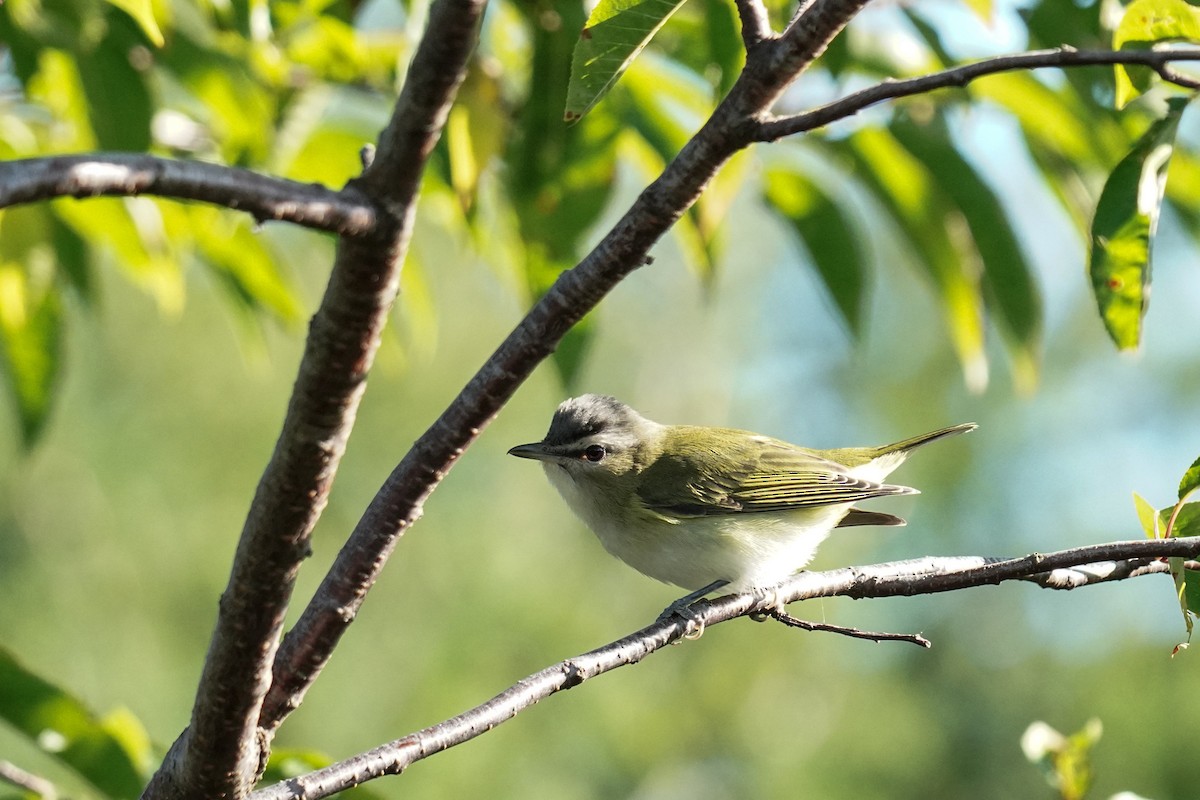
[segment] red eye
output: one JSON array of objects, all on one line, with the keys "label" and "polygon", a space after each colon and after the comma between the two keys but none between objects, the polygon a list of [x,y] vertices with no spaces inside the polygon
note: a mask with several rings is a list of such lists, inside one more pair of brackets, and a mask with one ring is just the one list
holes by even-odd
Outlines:
[{"label": "red eye", "polygon": [[602,460],[607,453],[605,448],[602,445],[594,444],[587,447],[583,454],[587,460],[594,463]]}]

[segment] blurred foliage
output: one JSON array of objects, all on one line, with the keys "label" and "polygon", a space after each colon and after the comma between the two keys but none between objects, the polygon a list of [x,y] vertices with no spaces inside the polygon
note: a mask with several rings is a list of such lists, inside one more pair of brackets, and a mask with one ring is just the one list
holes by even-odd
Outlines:
[{"label": "blurred foliage", "polygon": [[[883,220],[899,234],[895,246],[924,271],[969,386],[979,391],[988,383],[988,323],[997,330],[1019,386],[1036,385],[1043,344],[1042,295],[993,174],[963,147],[973,117],[995,105],[1013,116],[1047,185],[1084,231],[1092,217],[1099,185],[1120,161],[1099,219],[1121,223],[1136,188],[1137,139],[1160,114],[1164,89],[1147,70],[1117,70],[1077,69],[1063,75],[1015,73],[980,80],[964,90],[902,100],[805,137],[735,158],[675,229],[686,259],[706,286],[728,257],[722,220],[739,193],[751,192],[789,224],[850,331],[860,336],[882,254],[868,251],[859,232]],[[13,0],[0,9],[9,91],[0,96],[0,156],[9,159],[100,148],[208,159],[337,186],[358,172],[358,150],[380,130],[425,12],[422,2],[398,7],[383,0],[217,4],[192,0]],[[539,296],[585,252],[624,163],[649,180],[670,160],[731,85],[744,58],[731,2],[600,2],[587,17],[581,4],[564,0],[506,0],[489,10],[478,55],[447,127],[425,195],[455,201],[459,212],[441,216],[439,233],[473,240],[503,275],[517,276],[526,302]],[[4,376],[25,443],[32,444],[43,430],[62,368],[57,342],[77,310],[96,305],[94,271],[110,263],[151,294],[165,312],[179,312],[190,265],[212,271],[252,329],[270,317],[293,325],[303,316],[288,269],[248,219],[230,212],[186,210],[154,200],[114,200],[5,210],[0,311]],[[838,38],[802,84],[832,97],[884,78],[911,77],[989,53],[956,35],[945,12],[931,6],[905,9],[896,28],[854,30]],[[1135,252],[1097,229],[1092,267],[1097,299],[1119,347],[1136,346],[1150,272],[1148,236]],[[1137,0],[1117,22],[1112,45],[1138,48],[1159,40],[1196,40],[1194,12],[1177,0]],[[1108,40],[1096,4],[1046,11],[1047,2],[1023,9],[1025,43],[1098,47]],[[574,385],[595,332],[590,317],[569,333],[554,359],[568,388]],[[1183,179],[1165,190],[1193,232],[1200,232],[1200,195]],[[1138,274],[1113,291],[1113,260]],[[1195,173],[1195,159],[1186,147],[1173,162],[1182,173]],[[1000,13],[988,2],[970,6],[988,24]],[[791,14],[786,3],[769,4],[777,26]]]},{"label": "blurred foliage", "polygon": [[1078,732],[1065,736],[1042,721],[1032,723],[1022,736],[1021,745],[1026,757],[1041,769],[1047,781],[1058,793],[1061,800],[1084,800],[1093,782],[1093,771],[1090,752],[1102,736],[1103,728],[1099,719],[1092,719]]},{"label": "blurred foliage", "polygon": [[[1093,219],[1120,231],[1142,221],[1133,266],[1141,293],[1121,322],[1140,340],[1157,199],[1136,203],[1148,174],[1186,235],[1200,236],[1200,167],[1177,91],[1140,72],[1097,68],[996,75],[959,89],[882,105],[832,127],[735,157],[659,249],[685,269],[656,268],[574,329],[556,354],[557,380],[530,383],[541,395],[506,445],[537,433],[564,384],[630,389],[715,424],[757,381],[799,438],[849,411],[895,423],[970,407],[943,376],[953,359],[973,390],[983,389],[998,355],[1020,390],[1048,381],[1047,399],[1090,421],[1067,475],[1075,478],[1112,452],[1084,457],[1112,420],[1089,418],[1098,390],[1073,395],[1064,378],[1084,356],[1071,352],[1046,369],[1046,293],[1062,276],[1086,288],[1084,262],[1036,275],[1039,246],[1094,238],[1093,274],[1115,242]],[[0,629],[93,694],[130,690],[155,737],[165,742],[179,730],[228,558],[240,514],[271,446],[290,380],[230,375],[237,352],[259,348],[287,365],[329,259],[316,240],[208,207],[143,198],[61,201],[0,211],[0,356],[21,441],[49,440],[43,457],[10,454],[0,524]],[[1045,652],[1011,632],[1014,618],[1037,630],[1020,607],[964,598],[953,616],[921,606],[935,633],[971,643],[925,660],[767,639],[756,625],[715,629],[688,656],[639,667],[635,686],[618,676],[555,703],[581,721],[569,738],[543,709],[404,778],[436,795],[654,796],[1031,797],[1007,752],[1031,704],[1047,719],[1090,703],[1140,736],[1145,721],[1123,699],[1140,691],[1149,707],[1195,716],[1195,700],[1176,698],[1155,647],[1130,643],[1125,662],[1083,663],[1070,644],[1097,614],[1089,598]],[[343,534],[397,454],[526,306],[577,260],[636,188],[657,175],[735,81],[743,57],[732,3],[601,3],[595,14],[656,8],[572,102],[571,66],[586,10],[566,0],[500,0],[490,6],[475,58],[423,187],[422,214],[403,277],[400,322],[373,380],[394,405],[367,405],[325,525]],[[112,148],[203,159],[339,186],[359,171],[359,149],[382,129],[426,10],[423,1],[6,0],[0,7],[0,159]],[[438,495],[398,571],[408,591],[383,583],[336,661],[284,735],[348,753],[459,710],[555,657],[625,631],[660,597],[630,574],[596,570],[593,543],[527,547],[493,534],[496,519],[532,522],[545,486],[511,488],[486,437]],[[1015,9],[977,0],[964,12],[926,3],[864,16],[839,38],[778,109],[785,114],[883,79],[914,76],[993,53],[996,18],[1009,27],[1006,47],[1135,47],[1157,38],[1197,38],[1185,24],[1145,28],[1173,8],[1166,0],[1136,0],[1111,32],[1097,2],[1034,1]],[[1045,474],[1006,467],[966,496],[947,498],[940,519],[970,546],[995,546],[993,531],[1020,528],[1021,514],[1062,512],[1062,493],[1014,495]],[[141,776],[148,747],[122,715],[97,721],[75,699],[23,668],[10,665],[9,685],[67,715],[49,727],[76,737],[116,737]],[[1167,797],[1194,796],[1182,736],[1147,753],[1129,747],[1108,757]],[[843,343],[802,324],[820,314],[787,290],[808,277],[867,353],[856,376],[822,365]],[[1016,199],[1001,183],[1009,167],[972,145],[972,135],[1001,116],[1015,128],[1018,147],[999,150],[1032,166],[1037,182]],[[1054,197],[1062,229],[1030,231],[1018,221],[1029,196]],[[39,746],[49,718],[6,697],[5,720]],[[1153,374],[1177,396],[1194,396],[1200,380],[1176,362]],[[1061,413],[1043,409],[1045,424],[1011,440],[1036,450],[1066,427]],[[129,790],[62,756],[89,783],[82,795],[125,796]],[[272,767],[282,776],[325,760],[309,750],[284,750]],[[130,285],[181,326],[158,338]],[[1003,687],[1016,660],[1034,676],[1019,706]],[[418,388],[387,370],[423,360],[438,365]],[[396,668],[388,703],[362,689]],[[1125,525],[1090,518],[1064,531],[1122,531]],[[222,332],[216,304],[242,325],[236,346]],[[1086,336],[1060,321],[1077,352],[1097,357]],[[1164,191],[1162,170],[1150,143],[1173,145]],[[769,2],[777,28],[791,18],[792,4]],[[1181,603],[1200,584],[1178,569]],[[63,629],[48,641],[44,616],[57,612]],[[60,431],[46,422],[56,402],[66,406]],[[483,672],[464,649],[491,654]],[[1149,426],[1141,406],[1120,419]],[[1104,398],[1134,390],[1104,382]]]}]

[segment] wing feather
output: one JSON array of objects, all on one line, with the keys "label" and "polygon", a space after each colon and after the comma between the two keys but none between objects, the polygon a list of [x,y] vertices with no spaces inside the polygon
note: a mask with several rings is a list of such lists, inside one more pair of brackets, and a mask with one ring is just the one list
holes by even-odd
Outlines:
[{"label": "wing feather", "polygon": [[702,437],[696,436],[689,446],[673,447],[671,456],[661,456],[642,475],[640,497],[646,508],[655,512],[679,516],[706,516],[745,513],[772,512],[860,502],[874,497],[913,493],[912,489],[873,482],[853,475],[848,467],[823,457],[815,452],[766,437],[743,437],[732,449],[727,442],[737,437],[726,437],[718,447],[706,446]]}]

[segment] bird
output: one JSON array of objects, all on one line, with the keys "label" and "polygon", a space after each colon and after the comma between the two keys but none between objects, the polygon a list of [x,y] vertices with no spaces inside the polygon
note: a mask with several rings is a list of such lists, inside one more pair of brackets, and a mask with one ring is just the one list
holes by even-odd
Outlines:
[{"label": "bird", "polygon": [[664,616],[721,587],[731,592],[765,593],[810,563],[818,547],[835,528],[867,525],[902,526],[906,521],[892,514],[858,508],[856,504],[873,498],[920,493],[916,489],[883,481],[913,450],[940,439],[976,429],[975,423],[954,425],[882,446],[815,450],[751,432],[726,428],[662,424],[649,419],[610,395],[586,394],[563,401],[554,413],[548,432],[541,441],[511,447],[508,454],[541,462],[550,481],[578,517],[593,531],[606,551],[648,577],[689,590],[689,594],[670,604]]}]

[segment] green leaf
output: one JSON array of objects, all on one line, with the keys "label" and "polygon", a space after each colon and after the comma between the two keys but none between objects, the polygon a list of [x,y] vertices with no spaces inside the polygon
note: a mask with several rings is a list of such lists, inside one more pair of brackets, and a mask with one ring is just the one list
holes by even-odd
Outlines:
[{"label": "green leaf", "polygon": [[0,647],[0,717],[51,756],[73,769],[109,798],[133,800],[139,796],[148,778],[151,755],[149,740],[141,723],[128,711],[120,710],[102,719],[98,718],[76,698],[23,667],[8,651]]},{"label": "green leaf", "polygon": [[79,77],[87,100],[88,116],[100,149],[146,151],[151,145],[151,123],[155,110],[155,104],[150,92],[147,73],[137,68],[130,56],[131,49],[142,45],[140,34],[132,32],[132,24],[126,19],[124,27],[114,18],[107,41],[91,50],[77,54]]},{"label": "green leaf", "polygon": [[162,47],[165,41],[163,34],[154,15],[152,0],[107,0],[110,4],[126,13],[135,21],[152,44],[157,47]]},{"label": "green leaf", "polygon": [[1197,458],[1185,473],[1181,480],[1178,490],[1178,497],[1180,501],[1184,501],[1188,495],[1200,488],[1200,458]]},{"label": "green leaf", "polygon": [[948,206],[929,171],[899,144],[890,132],[876,128],[865,128],[852,135],[848,141],[852,153],[861,163],[859,174],[887,209],[933,282],[938,293],[951,342],[962,366],[966,383],[974,391],[981,391],[987,384],[987,363],[984,350],[983,305],[976,270],[971,268],[979,255],[960,250],[960,243],[952,240],[948,231],[963,223]]},{"label": "green leaf", "polygon": [[0,365],[3,369],[4,380],[16,407],[24,445],[29,448],[36,442],[48,418],[61,368],[63,320],[61,302],[55,278],[57,272],[55,254],[48,240],[51,235],[49,215],[44,207],[26,206],[7,210],[0,214]]},{"label": "green leaf", "polygon": [[944,128],[936,125],[919,126],[904,121],[892,125],[892,132],[906,149],[921,160],[964,217],[983,264],[983,286],[990,310],[1007,344],[1017,385],[1030,390],[1035,383],[1042,336],[1042,300],[1031,269],[1014,231],[1014,224],[991,188],[953,144]]},{"label": "green leaf", "polygon": [[300,320],[302,307],[293,290],[280,274],[276,260],[244,215],[237,215],[206,206],[193,206],[188,209],[188,229],[196,235],[198,251],[230,291],[234,299],[252,311],[269,313],[286,323]]},{"label": "green leaf", "polygon": [[[1116,50],[1145,49],[1158,42],[1175,40],[1200,41],[1200,10],[1182,0],[1136,0],[1127,6],[1113,37],[1112,48]],[[1128,66],[1117,64],[1115,68],[1116,93],[1115,102],[1117,108],[1121,108],[1148,89],[1151,81],[1152,71],[1146,67]]]},{"label": "green leaf", "polygon": [[807,248],[813,264],[851,332],[856,336],[862,333],[864,299],[868,268],[863,233],[854,225],[852,214],[799,170],[784,166],[775,166],[767,170],[764,176],[764,199],[790,226]]},{"label": "green leaf", "polygon": [[1137,515],[1146,535],[1150,539],[1160,538],[1159,533],[1161,529],[1159,526],[1160,514],[1147,500],[1135,492],[1133,496]]},{"label": "green leaf", "polygon": [[1177,98],[1171,102],[1168,113],[1153,124],[1115,168],[1106,182],[1099,199],[1091,231],[1090,275],[1100,314],[1111,337],[1120,349],[1132,349],[1140,344],[1143,318],[1147,307],[1151,268],[1151,242],[1156,228],[1166,183],[1166,170],[1173,148],[1178,122],[1187,103]]},{"label": "green leaf", "polygon": [[587,20],[574,50],[564,118],[568,122],[577,120],[589,111],[609,90],[670,16],[683,4],[684,0],[600,0]]}]

